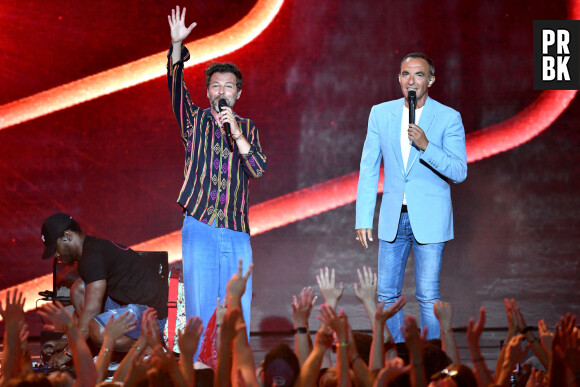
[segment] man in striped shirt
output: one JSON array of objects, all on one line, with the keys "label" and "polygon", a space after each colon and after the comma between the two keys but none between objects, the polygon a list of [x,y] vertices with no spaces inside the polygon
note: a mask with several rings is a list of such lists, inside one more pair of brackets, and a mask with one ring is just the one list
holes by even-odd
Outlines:
[{"label": "man in striped shirt", "polygon": [[[248,179],[261,177],[266,170],[266,157],[262,150],[257,129],[251,120],[238,116],[232,109],[242,90],[242,74],[236,66],[230,63],[214,63],[205,70],[207,91],[210,107],[204,110],[192,102],[183,79],[184,62],[190,58],[189,50],[181,44],[197,24],[185,25],[185,7],[181,13],[178,5],[169,17],[172,44],[168,56],[168,83],[173,111],[178,122],[185,151],[184,181],[177,201],[183,208],[185,214],[182,231],[182,250],[186,315],[201,317],[205,326],[216,308],[216,299],[224,300],[227,282],[238,270],[238,259],[242,260],[244,273],[252,262],[248,217]],[[241,303],[248,333],[250,328],[250,306],[252,291],[251,276]],[[219,108],[219,101],[224,99],[227,106]]]}]

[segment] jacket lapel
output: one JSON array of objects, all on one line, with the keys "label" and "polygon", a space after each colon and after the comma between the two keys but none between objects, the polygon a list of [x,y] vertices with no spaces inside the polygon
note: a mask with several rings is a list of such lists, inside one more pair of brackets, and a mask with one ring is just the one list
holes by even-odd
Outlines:
[{"label": "jacket lapel", "polygon": [[401,99],[401,102],[395,110],[391,110],[388,114],[388,127],[390,139],[391,146],[398,164],[400,172],[405,175],[404,165],[402,160],[401,143],[400,145],[401,137],[401,128],[402,114],[404,99]]}]

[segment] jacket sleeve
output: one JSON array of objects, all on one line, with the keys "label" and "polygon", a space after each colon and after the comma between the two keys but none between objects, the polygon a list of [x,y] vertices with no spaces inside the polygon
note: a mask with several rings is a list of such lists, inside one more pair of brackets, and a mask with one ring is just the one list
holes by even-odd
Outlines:
[{"label": "jacket sleeve", "polygon": [[421,159],[441,174],[455,183],[459,183],[465,180],[467,176],[467,165],[466,154],[465,133],[460,114],[453,110],[453,114],[450,118],[446,126],[440,146],[430,141],[425,151],[421,154]]},{"label": "jacket sleeve", "polygon": [[376,121],[375,106],[371,110],[368,124],[367,135],[364,145],[361,159],[356,205],[356,220],[355,229],[367,228],[372,230],[380,171],[380,167],[382,156],[380,145],[379,129]]}]

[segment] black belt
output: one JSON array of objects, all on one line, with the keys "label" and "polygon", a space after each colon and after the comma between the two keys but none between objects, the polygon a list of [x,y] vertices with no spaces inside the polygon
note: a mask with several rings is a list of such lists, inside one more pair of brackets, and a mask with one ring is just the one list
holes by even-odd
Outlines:
[{"label": "black belt", "polygon": [[402,213],[406,213],[408,212],[407,207],[407,205],[402,205],[401,211]]}]

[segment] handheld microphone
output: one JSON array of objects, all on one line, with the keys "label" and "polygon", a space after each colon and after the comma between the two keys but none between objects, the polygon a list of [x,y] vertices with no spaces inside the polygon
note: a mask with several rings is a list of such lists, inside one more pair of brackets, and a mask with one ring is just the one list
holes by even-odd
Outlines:
[{"label": "handheld microphone", "polygon": [[[225,122],[224,123],[224,130],[226,134],[227,139],[226,139],[231,152],[232,150],[233,152],[232,145],[229,140],[231,137],[231,128],[229,123]],[[221,112],[223,108],[228,106],[227,101],[224,99],[220,99],[218,102],[218,112]]]},{"label": "handheld microphone", "polygon": [[416,99],[416,93],[413,89],[408,92],[409,112],[409,123],[411,124],[415,124],[415,119]]}]

